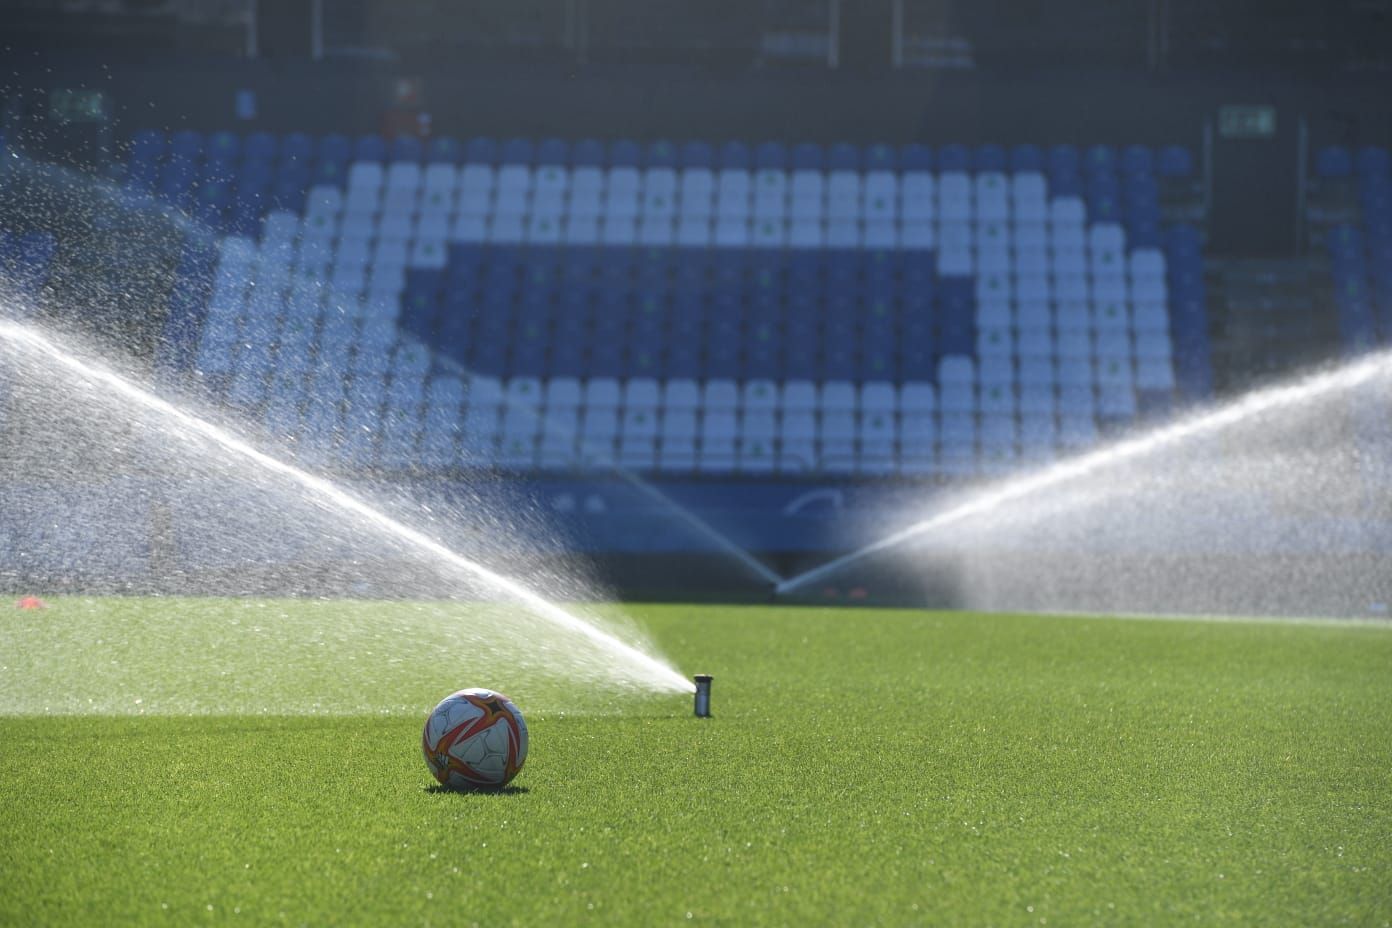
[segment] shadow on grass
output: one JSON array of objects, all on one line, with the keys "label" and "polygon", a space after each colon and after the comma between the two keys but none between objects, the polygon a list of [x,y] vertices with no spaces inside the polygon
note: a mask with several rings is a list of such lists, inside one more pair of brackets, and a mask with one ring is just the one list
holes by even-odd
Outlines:
[{"label": "shadow on grass", "polygon": [[529,793],[529,789],[524,786],[509,785],[501,788],[488,788],[458,789],[437,784],[433,784],[422,788],[426,793],[465,796],[509,796]]}]

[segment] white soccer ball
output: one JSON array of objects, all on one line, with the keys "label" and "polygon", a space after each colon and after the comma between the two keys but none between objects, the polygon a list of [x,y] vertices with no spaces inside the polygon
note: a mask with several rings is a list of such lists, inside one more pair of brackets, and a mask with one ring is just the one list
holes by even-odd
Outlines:
[{"label": "white soccer ball", "polygon": [[506,696],[487,689],[463,689],[445,698],[431,711],[424,726],[422,749],[427,764],[439,784],[456,789],[485,789],[502,787],[514,778],[525,762],[528,748],[528,732],[522,713]]}]

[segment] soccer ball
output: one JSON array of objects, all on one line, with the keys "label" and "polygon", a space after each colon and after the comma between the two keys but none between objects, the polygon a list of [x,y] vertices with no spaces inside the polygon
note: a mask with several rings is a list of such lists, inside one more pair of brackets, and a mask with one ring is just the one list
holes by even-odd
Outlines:
[{"label": "soccer ball", "polygon": [[437,782],[444,786],[459,789],[499,788],[511,781],[524,765],[528,748],[528,731],[522,713],[506,696],[487,689],[463,689],[445,698],[431,711],[424,726],[422,748],[425,760]]}]

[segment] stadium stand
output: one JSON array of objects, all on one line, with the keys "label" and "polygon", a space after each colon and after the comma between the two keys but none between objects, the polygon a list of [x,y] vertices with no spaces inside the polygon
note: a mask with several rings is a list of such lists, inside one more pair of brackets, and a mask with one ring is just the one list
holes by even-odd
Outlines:
[{"label": "stadium stand", "polygon": [[56,248],[56,241],[52,235],[44,232],[30,232],[22,234],[12,234],[0,229],[0,280],[18,298],[17,308],[32,307],[39,298],[41,292],[48,279]]},{"label": "stadium stand", "polygon": [[622,466],[640,471],[862,475],[990,473],[1094,443],[1100,433],[1207,394],[1207,339],[1199,235],[1191,226],[1161,227],[1158,181],[1192,173],[1192,157],[1182,148],[818,145],[436,139],[213,133],[150,131],[133,138],[127,180],[226,234],[216,254],[190,249],[171,298],[170,331],[209,388],[263,419],[326,466],[399,470],[475,467],[552,471]]},{"label": "stadium stand", "polygon": [[1392,343],[1392,155],[1387,148],[1370,146],[1358,150],[1356,155],[1341,147],[1327,147],[1317,153],[1311,213],[1316,221],[1324,220],[1328,227],[1324,230],[1341,336],[1348,352],[1364,351],[1376,345]]}]

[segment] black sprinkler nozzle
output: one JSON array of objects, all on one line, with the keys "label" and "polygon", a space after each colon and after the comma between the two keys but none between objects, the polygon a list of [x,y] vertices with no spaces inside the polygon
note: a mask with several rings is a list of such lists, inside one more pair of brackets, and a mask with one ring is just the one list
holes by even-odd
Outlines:
[{"label": "black sprinkler nozzle", "polygon": [[712,676],[708,674],[696,674],[694,678],[696,689],[694,703],[694,712],[696,717],[707,718],[711,716],[711,692]]}]

